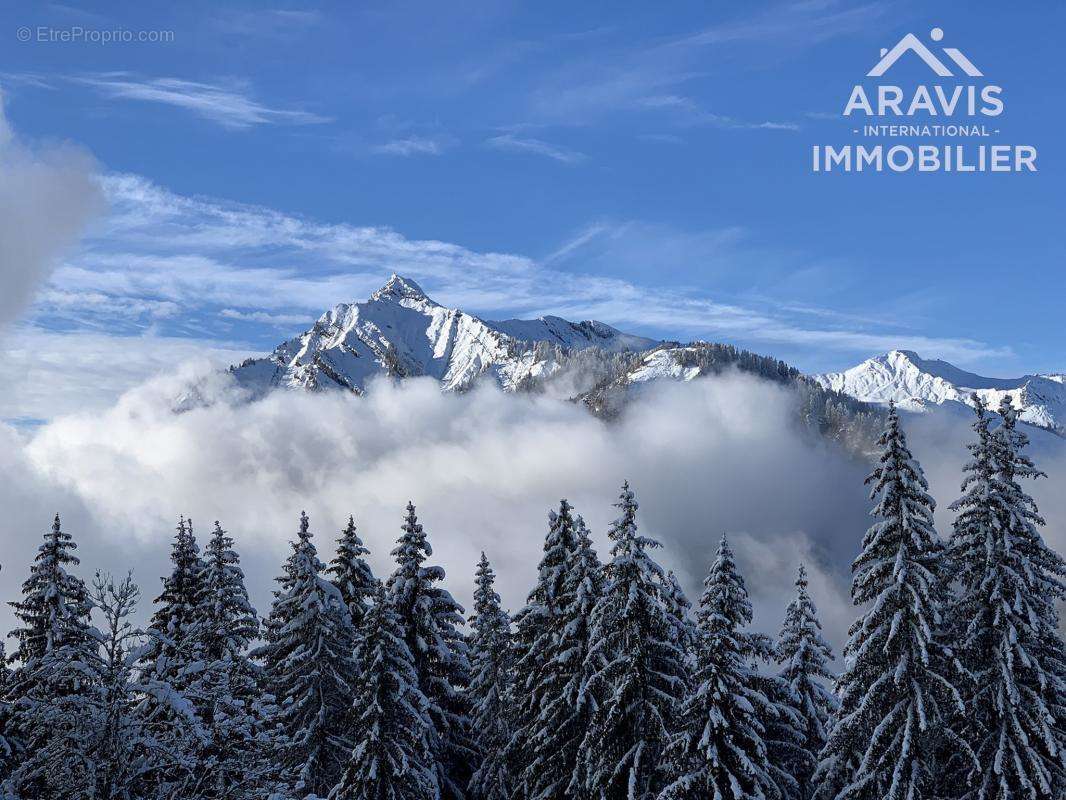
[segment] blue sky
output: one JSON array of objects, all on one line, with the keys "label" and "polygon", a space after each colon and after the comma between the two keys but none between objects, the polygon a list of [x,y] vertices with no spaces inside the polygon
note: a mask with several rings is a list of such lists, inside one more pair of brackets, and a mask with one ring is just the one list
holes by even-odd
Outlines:
[{"label": "blue sky", "polygon": [[[672,338],[724,340],[781,357],[808,371],[842,368],[897,345],[994,375],[1066,370],[1062,349],[1064,153],[1060,132],[1066,89],[1060,40],[1043,32],[1066,29],[1066,7],[1056,3],[1002,4],[890,2],[692,3],[635,3],[393,2],[348,4],[110,3],[97,9],[72,3],[0,4],[0,80],[7,122],[28,144],[67,141],[93,154],[108,205],[7,338],[8,363],[45,373],[39,354],[79,353],[84,391],[102,398],[175,356],[203,350],[229,357],[274,346],[335,302],[362,299],[394,270],[416,277],[437,299],[489,317],[549,313],[601,319],[631,331]],[[810,145],[850,142],[841,111],[853,84],[907,31],[923,35],[936,25],[1004,91],[1003,141],[1039,147],[1037,174],[811,174]],[[174,32],[169,43],[38,41],[38,32],[74,29]],[[28,417],[49,392],[25,387],[0,410],[0,417]],[[900,80],[924,79],[911,62],[900,66]],[[101,378],[98,366],[116,361],[124,366]],[[33,41],[16,41],[20,25],[33,30]]]}]

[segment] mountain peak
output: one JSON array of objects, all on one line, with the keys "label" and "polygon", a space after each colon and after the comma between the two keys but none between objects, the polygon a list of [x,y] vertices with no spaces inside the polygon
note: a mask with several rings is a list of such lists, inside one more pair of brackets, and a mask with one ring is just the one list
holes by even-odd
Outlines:
[{"label": "mountain peak", "polygon": [[371,300],[376,301],[391,299],[399,300],[404,299],[428,301],[432,302],[419,285],[413,280],[397,274],[393,273],[387,282],[378,290],[371,295]]},{"label": "mountain peak", "polygon": [[1017,378],[991,378],[965,371],[946,361],[935,359],[924,359],[912,351],[897,349],[869,359],[845,371],[813,376],[823,387],[847,394],[863,402],[884,404],[891,401],[908,410],[921,410],[934,406],[972,404],[971,394],[977,393],[991,407],[996,407],[1004,397],[1010,397],[1022,421],[1066,435],[1066,383],[1053,376],[1027,375]]}]

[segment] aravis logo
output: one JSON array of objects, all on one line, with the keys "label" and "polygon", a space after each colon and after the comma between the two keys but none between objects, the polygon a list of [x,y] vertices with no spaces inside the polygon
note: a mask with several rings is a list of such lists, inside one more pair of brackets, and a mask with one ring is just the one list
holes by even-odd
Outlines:
[{"label": "aravis logo", "polygon": [[[1034,146],[1003,144],[968,144],[973,139],[986,139],[1002,135],[1000,128],[990,128],[992,120],[1006,112],[1002,86],[973,80],[984,78],[984,72],[957,47],[941,46],[946,34],[941,26],[930,29],[929,43],[908,32],[891,48],[881,48],[880,59],[866,74],[866,81],[854,85],[843,108],[842,117],[854,126],[853,117],[874,118],[858,127],[850,127],[850,134],[879,142],[875,144],[813,145],[812,169],[816,172],[1024,172],[1035,172],[1037,152]],[[913,74],[916,66],[921,74],[928,75],[923,66],[939,80],[930,84],[903,81],[903,77]],[[906,139],[906,143],[883,145],[884,139]],[[891,70],[895,77],[891,84],[886,77]]]},{"label": "aravis logo", "polygon": [[[881,53],[882,59],[867,73],[867,77],[878,77],[884,74],[907,52],[913,52],[919,57],[940,77],[952,77],[953,73],[933,52],[912,33],[908,33],[890,50],[882,48]],[[982,77],[983,73],[958,49],[945,47],[943,51],[968,77]],[[944,39],[944,32],[940,27],[932,28],[930,37],[935,43]]]}]

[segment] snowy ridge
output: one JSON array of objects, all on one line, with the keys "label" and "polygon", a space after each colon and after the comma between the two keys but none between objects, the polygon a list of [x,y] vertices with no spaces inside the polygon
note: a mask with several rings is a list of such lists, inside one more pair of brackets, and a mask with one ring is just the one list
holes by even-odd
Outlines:
[{"label": "snowy ridge", "polygon": [[933,406],[956,404],[971,405],[971,394],[976,393],[992,408],[997,407],[1004,396],[1009,396],[1020,420],[1066,436],[1066,375],[1030,375],[1009,379],[988,378],[964,371],[945,361],[923,359],[912,351],[894,350],[886,354],[869,359],[845,371],[813,376],[822,386],[866,402],[884,404],[893,401],[901,408],[913,411],[921,411]]},{"label": "snowy ridge", "polygon": [[536,355],[529,345],[546,342],[571,351],[594,347],[610,353],[647,349],[656,346],[657,341],[624,333],[596,320],[576,323],[552,316],[531,320],[486,321],[457,309],[447,308],[430,299],[414,281],[395,275],[365,303],[339,304],[321,316],[311,329],[279,345],[269,357],[248,360],[230,370],[241,385],[258,395],[274,387],[314,390],[340,388],[361,394],[370,378],[379,374],[397,377],[429,376],[439,380],[446,391],[468,389],[481,375],[492,375],[503,388],[513,391],[525,381],[556,371],[559,365]]}]

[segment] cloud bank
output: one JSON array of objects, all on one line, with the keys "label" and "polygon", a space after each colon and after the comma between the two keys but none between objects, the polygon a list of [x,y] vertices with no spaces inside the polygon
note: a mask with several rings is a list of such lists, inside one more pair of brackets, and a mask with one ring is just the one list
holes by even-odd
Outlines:
[{"label": "cloud bank", "polygon": [[[227,374],[198,369],[142,385],[105,413],[66,416],[21,436],[2,429],[1,466],[10,479],[0,486],[0,504],[10,510],[0,522],[0,598],[13,599],[52,513],[61,511],[67,528],[81,541],[86,576],[96,567],[117,571],[132,567],[147,596],[155,595],[158,577],[168,570],[169,543],[178,513],[192,516],[202,537],[216,518],[235,536],[259,612],[269,608],[270,591],[302,509],[309,513],[320,551],[327,560],[347,516],[354,513],[378,575],[387,575],[406,500],[414,500],[452,591],[468,605],[477,555],[484,549],[499,572],[501,593],[509,608],[519,608],[535,577],[549,510],[566,496],[590,524],[601,558],[609,557],[606,535],[620,483],[628,478],[638,495],[642,531],[663,541],[660,562],[675,570],[694,602],[720,536],[728,533],[754,600],[757,628],[775,633],[790,595],[797,562],[806,561],[828,636],[838,650],[855,612],[848,597],[849,567],[870,522],[864,478],[870,466],[799,430],[792,391],[742,374],[651,387],[614,423],[606,424],[570,403],[540,397],[505,395],[488,384],[462,396],[443,394],[431,380],[375,384],[365,398],[278,393],[250,405],[242,404]],[[940,533],[950,532],[949,502],[957,496],[966,420],[908,417],[912,443],[923,458],[940,504]],[[1061,550],[1066,507],[1046,480],[1035,494],[1049,520],[1047,538]],[[173,398],[191,380],[218,403],[179,415],[171,413]],[[1034,454],[1055,480],[1066,474],[1064,449],[1050,440]]]},{"label": "cloud bank", "polygon": [[607,530],[622,479],[630,480],[640,501],[642,529],[665,542],[661,562],[674,569],[695,598],[720,536],[728,532],[749,579],[762,627],[775,631],[791,590],[796,563],[804,558],[815,573],[826,622],[840,632],[847,624],[846,567],[866,523],[861,482],[865,467],[802,434],[794,424],[794,395],[779,387],[738,375],[684,385],[664,385],[644,394],[620,421],[607,425],[573,404],[545,398],[505,395],[490,385],[461,396],[442,394],[434,381],[380,382],[363,398],[278,393],[250,405],[222,402],[175,416],[169,410],[180,386],[197,379],[204,395],[231,400],[235,390],[226,375],[202,370],[148,383],[128,393],[107,413],[64,416],[19,439],[8,429],[6,507],[18,510],[0,522],[0,597],[13,599],[41,535],[57,509],[83,546],[86,573],[100,566],[116,572],[130,565],[149,596],[167,567],[170,537],[179,512],[191,516],[204,536],[216,517],[236,537],[259,611],[267,611],[270,590],[301,510],[307,509],[322,553],[331,557],[334,540],[350,513],[355,515],[379,575],[392,571],[389,553],[399,532],[404,503],[414,499],[454,594],[468,601],[478,554],[484,548],[501,575],[502,596],[512,609],[521,605],[534,578],[550,509],[566,496],[591,525],[602,558],[608,556]]}]

